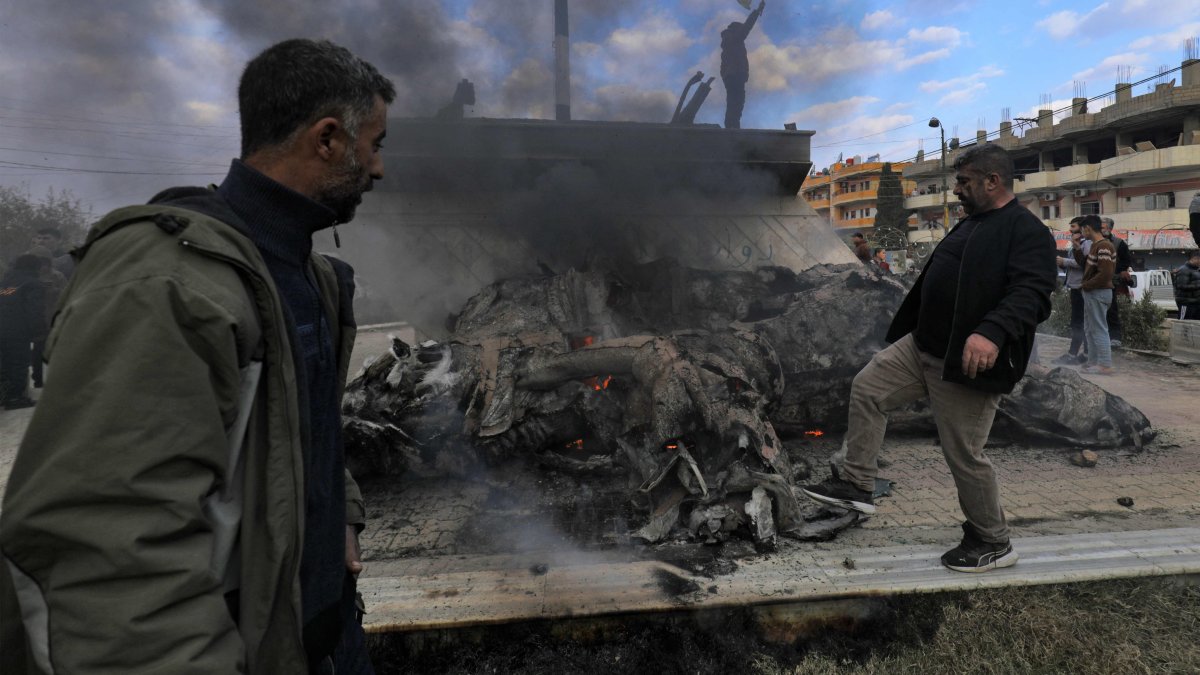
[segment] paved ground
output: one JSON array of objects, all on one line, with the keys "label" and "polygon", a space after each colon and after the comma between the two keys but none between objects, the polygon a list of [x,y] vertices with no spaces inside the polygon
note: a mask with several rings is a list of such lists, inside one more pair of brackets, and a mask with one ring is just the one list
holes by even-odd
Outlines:
[{"label": "paved ground", "polygon": [[[1078,468],[1067,461],[1068,448],[1003,447],[988,450],[1001,476],[1005,505],[1016,537],[1137,531],[1193,525],[1200,514],[1200,426],[1194,422],[1200,400],[1200,368],[1173,365],[1169,360],[1119,351],[1115,357],[1118,375],[1087,377],[1140,408],[1159,431],[1159,439],[1143,452],[1102,451],[1096,468]],[[491,475],[486,481],[409,481],[402,486],[366,485],[371,523],[364,535],[364,554],[379,576],[393,574],[410,563],[475,568],[495,563],[495,555],[554,550],[559,558],[573,555],[569,539],[570,523],[548,521],[515,495],[505,493],[505,478]],[[893,496],[880,500],[878,515],[822,544],[784,543],[788,547],[807,547],[815,551],[849,551],[899,545],[950,545],[957,543],[961,518],[949,474],[933,439],[888,440],[884,455],[891,463],[882,473],[897,483]],[[18,442],[32,411],[0,411],[0,491],[4,488]],[[363,331],[356,346],[355,367],[364,357],[384,350],[395,326]],[[1052,337],[1043,343],[1042,355],[1047,361],[1060,353],[1064,343]],[[1133,498],[1131,509],[1118,505],[1117,497]],[[609,554],[575,551],[582,557]],[[479,548],[490,536],[493,547]],[[472,544],[462,544],[469,533]]]}]

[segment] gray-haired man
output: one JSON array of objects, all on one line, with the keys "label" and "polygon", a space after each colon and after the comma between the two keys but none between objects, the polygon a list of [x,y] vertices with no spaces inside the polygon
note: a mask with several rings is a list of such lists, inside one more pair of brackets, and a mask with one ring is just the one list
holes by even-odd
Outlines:
[{"label": "gray-haired man", "polygon": [[0,518],[0,619],[2,672],[161,673],[329,673],[338,653],[358,657],[336,672],[370,672],[355,621],[354,576],[361,570],[356,539],[365,513],[356,487],[343,468],[339,404],[354,338],[352,269],[312,252],[313,232],[351,220],[363,193],[383,174],[380,150],[394,88],[374,67],[343,48],[325,41],[290,40],[266,49],[246,66],[238,90],[243,150],[219,188],[175,188],[159,194],[148,205],[118,209],[92,228],[48,342],[49,378],[13,467]]}]

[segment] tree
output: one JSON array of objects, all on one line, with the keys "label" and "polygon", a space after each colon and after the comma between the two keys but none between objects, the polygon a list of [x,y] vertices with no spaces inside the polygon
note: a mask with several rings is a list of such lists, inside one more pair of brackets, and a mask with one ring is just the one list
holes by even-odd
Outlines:
[{"label": "tree", "polygon": [[905,198],[899,174],[892,171],[890,163],[884,163],[877,191],[877,208],[873,236],[875,247],[893,250],[907,248],[908,219],[913,211],[904,207]]},{"label": "tree", "polygon": [[68,191],[49,190],[43,198],[35,201],[26,191],[6,186],[0,186],[0,269],[6,268],[12,259],[31,248],[33,234],[43,227],[56,227],[63,234],[63,247],[69,249],[81,243],[91,218],[90,211],[85,210],[80,201]]}]

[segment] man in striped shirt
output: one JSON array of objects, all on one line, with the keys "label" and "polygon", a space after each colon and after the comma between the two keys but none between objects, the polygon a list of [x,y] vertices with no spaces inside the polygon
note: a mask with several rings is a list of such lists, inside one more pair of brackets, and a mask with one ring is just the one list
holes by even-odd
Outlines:
[{"label": "man in striped shirt", "polygon": [[1102,222],[1098,216],[1090,215],[1084,217],[1080,224],[1084,238],[1093,242],[1086,256],[1077,248],[1074,253],[1076,261],[1084,267],[1081,289],[1084,300],[1084,325],[1089,361],[1081,370],[1086,373],[1099,374],[1113,374],[1110,340],[1106,318],[1107,311],[1113,300],[1112,288],[1117,256],[1115,247],[1102,235]]}]

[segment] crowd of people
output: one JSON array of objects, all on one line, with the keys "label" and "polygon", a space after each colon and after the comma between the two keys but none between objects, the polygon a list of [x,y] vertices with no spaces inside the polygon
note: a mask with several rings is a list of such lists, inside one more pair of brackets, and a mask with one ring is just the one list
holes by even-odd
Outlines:
[{"label": "crowd of people", "polygon": [[1071,242],[1067,249],[1059,253],[1056,264],[1065,271],[1071,309],[1071,340],[1068,351],[1052,362],[1057,365],[1080,365],[1082,371],[1095,374],[1114,374],[1110,349],[1121,346],[1122,328],[1117,296],[1130,297],[1132,286],[1132,255],[1125,241],[1113,235],[1111,219],[1088,215],[1073,218],[1069,223]]}]

